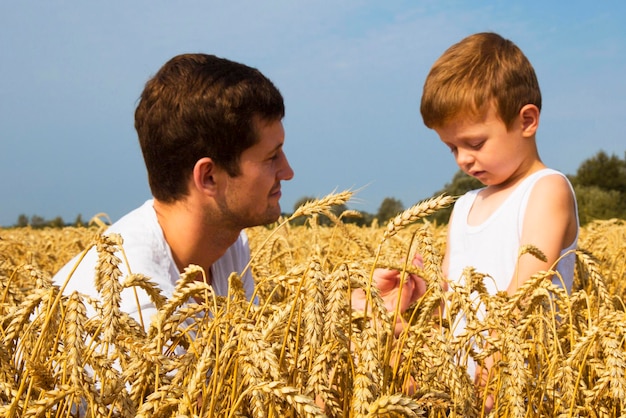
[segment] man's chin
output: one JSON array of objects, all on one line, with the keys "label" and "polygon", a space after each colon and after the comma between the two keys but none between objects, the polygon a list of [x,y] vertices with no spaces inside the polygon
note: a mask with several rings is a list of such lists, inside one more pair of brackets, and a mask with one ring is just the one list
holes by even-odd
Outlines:
[{"label": "man's chin", "polygon": [[277,222],[281,215],[280,206],[275,213],[271,216],[269,217],[272,219],[269,223]]},{"label": "man's chin", "polygon": [[259,222],[259,225],[266,225],[271,224],[275,222],[280,218],[281,214],[280,206],[276,206],[278,207],[272,208],[273,209],[267,211],[266,214],[263,219],[262,222]]}]

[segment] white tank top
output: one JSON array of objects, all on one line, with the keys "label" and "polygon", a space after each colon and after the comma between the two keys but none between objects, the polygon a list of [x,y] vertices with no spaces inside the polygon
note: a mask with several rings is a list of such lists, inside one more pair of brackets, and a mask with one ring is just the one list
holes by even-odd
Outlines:
[{"label": "white tank top", "polygon": [[[467,267],[474,267],[476,271],[491,276],[484,279],[488,293],[494,294],[498,291],[505,291],[513,277],[517,261],[525,212],[531,191],[538,180],[549,175],[560,175],[566,178],[562,173],[551,169],[542,169],[523,180],[489,218],[479,225],[467,225],[469,212],[480,189],[468,192],[456,201],[454,208],[454,215],[450,224],[449,251],[448,280],[461,283],[463,270]],[[561,258],[556,268],[562,278],[564,283],[555,275],[552,282],[559,286],[565,285],[566,290],[571,293],[575,264],[575,254],[572,250],[576,248],[578,237],[578,228],[576,237],[570,245],[561,251]],[[453,334],[460,335],[465,329],[465,317],[461,313],[452,325]],[[476,367],[475,363],[470,356],[467,360],[467,371],[473,380]],[[484,314],[482,305],[477,312],[478,317],[482,319]],[[568,180],[573,195],[573,189]],[[578,218],[576,207],[577,225]]]},{"label": "white tank top", "polygon": [[[525,212],[531,191],[538,180],[549,175],[560,175],[567,179],[562,173],[551,169],[542,169],[523,180],[489,218],[479,225],[468,225],[467,220],[469,212],[480,189],[468,192],[456,201],[454,208],[454,215],[450,224],[449,255],[448,278],[453,281],[458,281],[461,277],[464,268],[471,266],[478,272],[490,275],[494,280],[487,279],[485,283],[490,294],[506,290],[514,274],[518,256]],[[576,237],[570,245],[561,251],[561,258],[557,266],[557,270],[561,276],[568,292],[571,292],[575,265],[575,253],[569,251],[576,248],[578,237],[578,231]],[[558,285],[562,286],[561,280],[555,276],[553,282]],[[570,183],[570,189],[574,192]]]}]

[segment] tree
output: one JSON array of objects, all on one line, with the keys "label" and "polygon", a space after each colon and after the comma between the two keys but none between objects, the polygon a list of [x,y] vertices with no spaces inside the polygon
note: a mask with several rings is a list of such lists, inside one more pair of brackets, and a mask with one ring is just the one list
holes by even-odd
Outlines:
[{"label": "tree", "polygon": [[604,151],[600,151],[594,156],[584,161],[579,167],[575,176],[571,176],[570,180],[574,186],[578,205],[580,222],[583,225],[595,219],[626,218],[626,154],[623,160],[614,155],[608,156]]},{"label": "tree", "polygon": [[596,186],[583,186],[577,185],[575,189],[580,224],[584,225],[591,221],[598,219],[604,219],[619,218],[626,219],[626,207],[622,204],[623,198],[622,194],[615,190],[606,190]]},{"label": "tree", "polygon": [[[333,205],[335,206],[330,207],[330,213],[336,217],[339,218],[348,208],[346,204]],[[317,200],[319,200],[315,198],[310,196],[306,196],[299,199],[295,202],[293,210],[295,212],[302,206],[310,202]],[[333,223],[329,217],[323,214],[319,214],[317,222],[319,225],[328,226]],[[302,216],[290,221],[294,225],[304,225],[306,221],[307,217]],[[357,223],[359,222],[355,219],[351,217],[349,218],[343,218],[341,222],[352,223]]]},{"label": "tree", "polygon": [[293,212],[296,212],[299,207],[302,206],[307,203],[310,202],[317,200],[315,197],[307,196],[305,196],[296,201],[296,202],[293,207]]},{"label": "tree", "polygon": [[20,214],[18,217],[18,219],[16,225],[18,227],[24,227],[28,226],[29,222],[29,220],[28,216],[24,214]]},{"label": "tree", "polygon": [[[451,182],[444,185],[444,188],[434,193],[432,197],[435,197],[444,194],[451,196],[460,196],[471,190],[480,188],[485,186],[480,181],[475,178],[468,175],[461,170],[458,170],[454,175]],[[448,223],[452,211],[453,205],[439,210],[432,215],[428,217],[428,219],[437,223],[437,224],[444,225]]]},{"label": "tree", "polygon": [[46,220],[42,217],[38,215],[33,215],[30,220],[30,224],[32,228],[39,229],[40,229],[46,226]]},{"label": "tree", "polygon": [[[293,207],[293,212],[296,212],[300,207],[309,202],[315,201],[317,199],[314,197],[309,196],[305,196],[296,201],[296,202]],[[292,225],[303,225],[306,221],[306,217],[301,216],[291,221]]]},{"label": "tree", "polygon": [[577,185],[582,186],[595,186],[607,191],[614,190],[622,193],[626,193],[626,153],[624,161],[614,154],[609,157],[604,151],[600,151],[594,156],[584,161],[579,167],[574,180]]},{"label": "tree", "polygon": [[383,224],[403,211],[404,207],[401,201],[397,199],[390,197],[386,197],[382,202],[378,210],[376,216],[377,221],[378,220],[379,224]]},{"label": "tree", "polygon": [[[341,204],[337,205],[333,205],[330,209],[330,211],[335,217],[339,218],[344,211],[348,210],[348,208],[346,204]],[[319,217],[318,222],[320,225],[327,226],[332,225],[333,223],[328,216],[321,214]]]},{"label": "tree", "polygon": [[484,187],[484,186],[480,181],[475,178],[470,176],[462,171],[463,170],[458,170],[454,175],[451,182],[445,185],[443,190],[435,194],[434,196],[437,196],[443,193],[453,196],[459,196],[464,194],[468,191]]},{"label": "tree", "polygon": [[58,216],[56,217],[48,222],[47,221],[47,226],[55,228],[61,228],[65,226],[65,224],[62,218],[63,217]]}]

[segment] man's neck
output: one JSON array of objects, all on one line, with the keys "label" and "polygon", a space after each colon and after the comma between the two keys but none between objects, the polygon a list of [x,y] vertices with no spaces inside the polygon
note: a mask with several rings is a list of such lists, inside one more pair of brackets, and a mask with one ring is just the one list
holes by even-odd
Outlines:
[{"label": "man's neck", "polygon": [[191,264],[196,264],[204,269],[208,277],[210,277],[210,268],[227,250],[238,238],[240,231],[232,231],[224,229],[218,222],[213,223],[204,208],[187,200],[183,200],[172,203],[165,203],[154,199],[154,206],[157,219],[172,253],[176,265],[181,272]]}]

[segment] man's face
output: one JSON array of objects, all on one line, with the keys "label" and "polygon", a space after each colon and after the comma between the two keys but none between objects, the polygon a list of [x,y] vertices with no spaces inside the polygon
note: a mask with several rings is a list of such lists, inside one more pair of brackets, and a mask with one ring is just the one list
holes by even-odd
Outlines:
[{"label": "man's face", "polygon": [[235,226],[243,228],[267,224],[274,222],[279,218],[281,211],[279,200],[281,196],[281,181],[292,179],[294,174],[283,151],[285,132],[281,121],[265,121],[257,118],[254,123],[259,140],[256,144],[244,151],[240,158],[240,175],[226,178],[224,193],[218,203],[224,217],[229,222],[234,222]]}]

